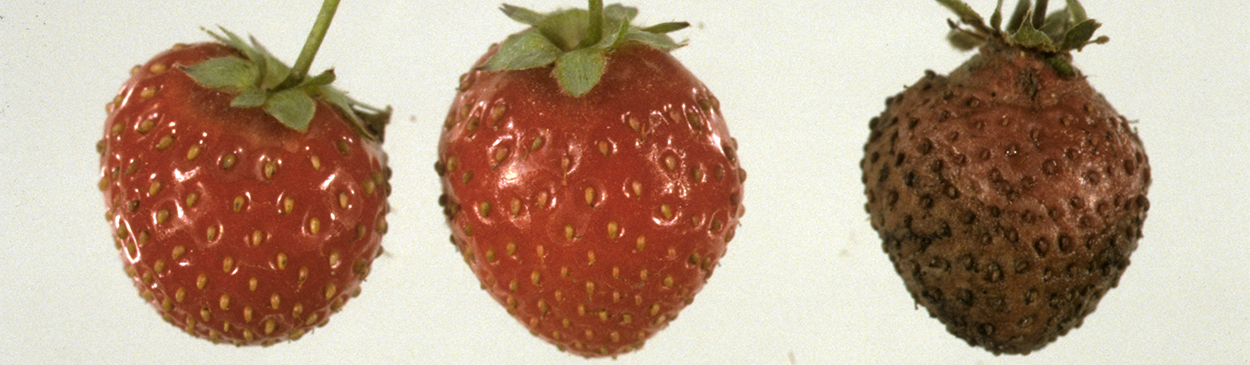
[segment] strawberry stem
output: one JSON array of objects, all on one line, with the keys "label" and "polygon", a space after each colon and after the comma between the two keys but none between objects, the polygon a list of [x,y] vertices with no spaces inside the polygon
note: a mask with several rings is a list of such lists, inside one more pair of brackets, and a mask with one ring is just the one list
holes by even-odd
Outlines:
[{"label": "strawberry stem", "polygon": [[604,6],[602,0],[589,0],[589,23],[588,32],[585,37],[576,48],[587,48],[597,43],[602,39],[603,35]]},{"label": "strawberry stem", "polygon": [[1045,23],[1045,20],[1047,15],[1046,11],[1048,6],[1048,0],[1038,0],[1035,6],[1035,9],[1033,15],[1034,17],[1032,21],[1034,29],[1042,29]]},{"label": "strawberry stem", "polygon": [[297,85],[303,81],[307,76],[313,60],[327,33],[332,20],[339,4],[340,0],[324,0],[319,14],[305,44],[288,77],[277,89],[279,90],[291,87]]},{"label": "strawberry stem", "polygon": [[1024,18],[1031,4],[1028,0],[1019,1],[1016,8],[1013,12],[1006,29],[1007,33],[1014,33],[1019,30],[1025,20]]}]

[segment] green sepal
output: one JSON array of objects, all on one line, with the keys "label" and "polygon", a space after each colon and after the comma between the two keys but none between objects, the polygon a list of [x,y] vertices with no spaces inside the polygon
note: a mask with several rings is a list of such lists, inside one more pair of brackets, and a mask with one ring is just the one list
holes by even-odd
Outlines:
[{"label": "green sepal", "polygon": [[983,18],[964,2],[959,0],[937,0],[937,2],[953,11],[956,15],[960,17],[961,22],[968,24],[975,23],[982,23],[984,22]]},{"label": "green sepal", "polygon": [[619,19],[628,22],[632,22],[637,16],[639,12],[637,8],[624,6],[620,4],[612,4],[604,7],[604,17],[610,19]]},{"label": "green sepal", "polygon": [[601,53],[605,53],[609,50],[618,46],[621,42],[625,41],[627,36],[632,31],[637,29],[629,26],[628,20],[622,19],[607,19],[605,29],[613,31],[604,34],[597,44],[592,45],[588,48],[596,49]]},{"label": "green sepal", "polygon": [[[1021,24],[1020,29],[1010,36],[1009,40],[1014,44],[1024,47],[1036,49],[1050,52],[1054,50],[1053,40],[1047,34],[1035,28],[1031,21],[1026,21]],[[1032,12],[1028,12],[1025,17],[1027,19],[1031,18]]]},{"label": "green sepal", "polygon": [[258,51],[253,47],[242,40],[239,36],[223,27],[218,26],[218,29],[227,36],[224,37],[215,33],[212,31],[207,29],[201,28],[211,36],[220,42],[224,43],[232,48],[237,50],[244,54],[249,60],[258,61],[261,57]]},{"label": "green sepal", "polygon": [[319,97],[331,104],[339,107],[343,110],[353,110],[353,105],[360,104],[342,92],[330,86],[325,86],[317,89]]},{"label": "green sepal", "polygon": [[1017,3],[1017,7],[1013,11],[1012,15],[1009,19],[1005,30],[1009,33],[1013,33],[1017,31],[1026,20],[1026,15],[1031,11],[1031,3],[1026,0],[1022,0]]},{"label": "green sepal", "polygon": [[990,25],[992,29],[997,30],[1001,29],[1002,21],[1002,10],[1003,0],[998,0],[995,10],[991,17],[991,23]]},{"label": "green sepal", "polygon": [[1076,71],[1068,61],[1062,57],[1054,56],[1046,59],[1046,63],[1062,77],[1068,78],[1076,76]]},{"label": "green sepal", "polygon": [[304,80],[295,86],[295,88],[310,87],[318,87],[327,86],[333,83],[336,79],[336,75],[333,69],[328,69],[322,73],[310,78]]},{"label": "green sepal", "polygon": [[952,30],[947,36],[951,44],[960,50],[968,50],[983,44],[991,38],[1005,40],[1008,44],[1035,51],[1050,54],[1065,52],[1072,50],[1082,50],[1084,46],[1094,43],[1105,43],[1110,39],[1103,36],[1090,40],[1100,24],[1089,18],[1078,0],[1066,0],[1067,8],[1041,16],[1046,10],[1047,0],[1038,1],[1035,8],[1030,0],[1020,0],[1006,25],[1006,29],[1001,29],[1003,0],[999,0],[991,18],[991,28],[985,27],[980,16],[961,0],[935,0],[940,4],[955,12],[960,18],[959,24],[948,20]]},{"label": "green sepal", "polygon": [[1094,32],[1102,25],[1091,18],[1079,23],[1073,27],[1064,34],[1060,49],[1066,50],[1071,49],[1082,50],[1085,45],[1089,44]]},{"label": "green sepal", "polygon": [[659,49],[670,50],[685,46],[685,42],[676,42],[665,33],[667,33],[683,29],[689,27],[689,23],[685,22],[668,22],[641,29],[631,28],[623,37],[625,40],[636,41]]},{"label": "green sepal", "polygon": [[221,57],[204,61],[194,65],[180,67],[195,81],[204,87],[219,90],[238,92],[253,86],[260,75],[260,71],[253,62],[235,57]]},{"label": "green sepal", "polygon": [[984,42],[984,39],[976,37],[976,36],[960,29],[952,29],[947,36],[948,42],[957,49],[963,51],[968,51],[974,49],[979,46]]},{"label": "green sepal", "polygon": [[489,71],[508,70],[520,70],[551,65],[563,51],[535,28],[521,33],[510,36],[499,46],[497,52],[485,63],[485,69]]},{"label": "green sepal", "polygon": [[572,51],[579,45],[586,36],[589,25],[589,12],[582,9],[568,9],[549,14],[536,25],[537,29],[554,44],[564,51]]},{"label": "green sepal", "polygon": [[956,48],[963,51],[967,51],[977,47],[986,42],[986,37],[982,33],[975,30],[965,29],[951,19],[947,20],[948,25],[951,29],[947,36],[948,42]]},{"label": "green sepal", "polygon": [[1050,0],[1038,0],[1033,11],[1029,15],[1028,21],[1032,21],[1032,26],[1036,29],[1042,29],[1045,23],[1047,16],[1046,10]]},{"label": "green sepal", "polygon": [[342,92],[330,86],[336,80],[336,74],[332,69],[311,77],[305,77],[291,85],[283,86],[291,76],[292,69],[274,56],[253,37],[249,37],[250,43],[229,30],[219,27],[221,34],[205,29],[211,37],[241,53],[246,59],[230,56],[207,60],[191,67],[182,67],[200,86],[237,95],[231,101],[232,108],[250,108],[259,107],[285,126],[303,132],[307,130],[316,112],[316,100],[321,100],[331,104],[347,118],[361,136],[372,140],[381,141],[391,114],[391,108],[380,109],[366,105],[348,97]]},{"label": "green sepal", "polygon": [[556,62],[555,73],[558,83],[567,91],[575,97],[579,97],[589,92],[600,80],[606,68],[606,57],[599,49],[591,48],[583,48],[563,54]]},{"label": "green sepal", "polygon": [[[510,18],[533,28],[508,37],[484,64],[483,69],[489,71],[520,70],[539,67],[553,66],[557,83],[573,96],[581,96],[589,92],[601,78],[606,68],[609,53],[624,44],[635,42],[661,50],[670,50],[685,46],[664,34],[689,27],[689,23],[671,22],[643,28],[629,24],[639,14],[636,8],[615,4],[603,6],[602,2],[592,2],[593,11],[582,9],[567,9],[546,13],[540,13],[521,7],[506,4],[500,9]],[[598,29],[591,30],[592,25]]]},{"label": "green sepal", "polygon": [[1085,10],[1078,0],[1066,0],[1067,6],[1067,10],[1071,15],[1073,22],[1077,23],[1081,23],[1089,19],[1087,15]]},{"label": "green sepal", "polygon": [[514,20],[521,23],[533,26],[537,26],[539,22],[541,22],[545,16],[544,14],[536,12],[526,8],[506,4],[502,4],[501,9],[505,14],[505,15]]},{"label": "green sepal", "polygon": [[330,86],[317,87],[318,98],[327,102],[343,112],[344,116],[353,122],[352,125],[356,126],[361,135],[370,137],[380,142],[384,137],[385,127],[389,122],[393,109],[389,106],[385,109],[379,109],[357,101],[349,97],[344,93]]},{"label": "green sepal", "polygon": [[626,19],[614,18],[616,19],[605,19],[607,24],[606,29],[616,29],[612,32],[607,33],[595,44],[589,47],[577,49],[563,54],[556,60],[554,73],[560,86],[575,97],[579,97],[586,94],[598,83],[606,69],[607,60],[606,52],[624,40],[631,29]]},{"label": "green sepal", "polygon": [[676,42],[671,38],[663,34],[659,34],[640,30],[631,30],[624,37],[625,40],[636,41],[640,42],[652,47],[664,50],[672,50],[686,46],[685,42]]},{"label": "green sepal", "polygon": [[261,88],[268,90],[276,88],[286,80],[291,75],[291,68],[274,56],[254,38],[250,38],[253,46],[258,57],[256,61],[263,66],[266,70],[264,78],[260,83]]},{"label": "green sepal", "polygon": [[1069,14],[1066,9],[1064,9],[1053,12],[1046,17],[1041,28],[1038,29],[1049,36],[1053,40],[1057,41],[1063,39],[1063,33],[1072,28],[1073,24]]},{"label": "green sepal", "polygon": [[667,22],[640,29],[643,31],[651,33],[660,34],[664,34],[684,29],[689,27],[691,25],[687,22]]},{"label": "green sepal", "polygon": [[231,102],[231,107],[238,108],[245,108],[258,107],[264,105],[268,98],[268,94],[260,89],[250,88],[245,90],[234,98]]},{"label": "green sepal", "polygon": [[306,131],[316,111],[316,104],[305,88],[293,88],[271,94],[263,105],[265,112],[271,115],[284,125],[302,132]]}]

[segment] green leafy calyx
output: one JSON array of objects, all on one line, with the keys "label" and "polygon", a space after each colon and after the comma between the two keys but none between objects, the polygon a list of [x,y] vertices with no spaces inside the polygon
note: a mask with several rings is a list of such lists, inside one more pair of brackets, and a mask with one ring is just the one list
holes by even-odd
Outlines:
[{"label": "green leafy calyx", "polygon": [[948,21],[951,31],[948,38],[955,47],[964,50],[975,48],[985,43],[992,38],[998,38],[1011,45],[1053,55],[1074,50],[1082,50],[1084,46],[1095,43],[1102,44],[1110,39],[1105,36],[1093,38],[1094,31],[1102,25],[1088,17],[1078,0],[1066,0],[1066,7],[1046,15],[1047,0],[1040,0],[1033,6],[1030,0],[1021,0],[1008,21],[1004,31],[1002,10],[1003,0],[999,0],[988,26],[983,18],[961,0],[936,0],[942,5],[953,11],[959,18],[959,22]]},{"label": "green leafy calyx", "polygon": [[322,100],[333,106],[352,123],[358,133],[367,138],[378,141],[382,140],[385,126],[389,121],[391,108],[381,109],[369,106],[352,99],[331,86],[336,76],[332,69],[313,76],[307,74],[309,66],[324,36],[337,5],[338,0],[325,0],[322,10],[294,69],[276,58],[253,38],[248,42],[224,28],[220,28],[222,35],[206,30],[213,38],[242,53],[243,58],[232,56],[210,59],[194,65],[181,67],[190,77],[203,87],[232,94],[231,108],[260,108],[283,125],[302,132],[306,131],[316,112],[316,100]]},{"label": "green leafy calyx", "polygon": [[504,4],[501,10],[509,17],[518,22],[531,26],[531,28],[507,38],[483,67],[489,71],[520,70],[554,65],[553,75],[564,90],[576,97],[584,96],[598,83],[606,69],[608,53],[626,43],[635,42],[662,50],[672,50],[685,45],[672,40],[667,33],[686,28],[690,24],[682,22],[665,23],[648,27],[638,27],[629,23],[638,15],[637,9],[616,4],[604,7],[602,0],[591,0],[589,9],[566,9],[544,14],[520,7]]}]

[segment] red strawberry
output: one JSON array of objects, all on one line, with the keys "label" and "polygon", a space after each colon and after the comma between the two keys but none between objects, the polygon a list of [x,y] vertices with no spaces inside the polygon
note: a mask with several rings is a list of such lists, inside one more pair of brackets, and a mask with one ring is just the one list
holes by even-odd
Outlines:
[{"label": "red strawberry", "polygon": [[[132,69],[130,78],[107,108],[108,116],[100,143],[101,179],[99,183],[124,267],[142,295],[168,321],[195,336],[236,345],[266,345],[297,338],[322,325],[350,299],[358,294],[385,233],[389,174],[380,140],[390,112],[368,109],[328,86],[332,72],[308,79],[305,75],[314,51],[306,51],[292,71],[258,46],[249,46],[227,31],[228,38],[216,37],[223,42],[179,45]],[[329,18],[318,25],[322,37]]]},{"label": "red strawberry", "polygon": [[1141,141],[1125,117],[1119,114],[1071,63],[1070,51],[1087,45],[1099,23],[1087,18],[1078,1],[1067,0],[1067,8],[1045,17],[1045,0],[1030,10],[1029,1],[1022,1],[1005,32],[1001,31],[1001,0],[989,26],[961,0],[938,0],[958,14],[966,28],[951,23],[957,45],[981,46],[980,52],[946,77],[932,72],[887,102],[886,110],[870,122],[871,131],[861,165],[872,225],[883,239],[883,247],[915,302],[944,324],[950,333],[994,353],[1029,354],[1079,326],[1109,290],[1116,286],[1138,244],[1149,205],[1150,165]]},{"label": "red strawberry", "polygon": [[737,142],[729,135],[716,99],[707,88],[666,51],[680,47],[663,33],[685,27],[684,23],[641,28],[629,25],[637,10],[617,5],[604,8],[601,1],[591,1],[590,11],[578,9],[542,14],[505,4],[504,13],[533,27],[490,49],[463,78],[443,130],[436,167],[445,190],[440,200],[452,231],[451,239],[490,295],[537,336],[564,350],[586,357],[614,356],[637,349],[692,302],[722,257],[742,214],[742,182],[746,176],[736,157]]}]

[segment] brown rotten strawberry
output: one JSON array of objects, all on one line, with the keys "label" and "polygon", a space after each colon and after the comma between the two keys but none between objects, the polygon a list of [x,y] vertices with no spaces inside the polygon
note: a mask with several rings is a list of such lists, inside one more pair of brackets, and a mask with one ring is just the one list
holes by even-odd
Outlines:
[{"label": "brown rotten strawberry", "polygon": [[1115,287],[1142,235],[1142,227],[1149,205],[1146,195],[1151,180],[1149,160],[1129,120],[1117,112],[1071,63],[1070,51],[1087,45],[1099,24],[1088,18],[1076,0],[1068,1],[1067,8],[1044,17],[1045,0],[1033,8],[1024,0],[1002,32],[1001,1],[989,24],[959,0],[938,1],[958,13],[962,27],[952,22],[952,41],[964,47],[980,46],[980,52],[946,77],[930,71],[914,85],[886,101],[887,109],[870,123],[871,132],[861,164],[871,222],[912,297],[957,336],[994,353],[1025,354],[1037,350],[1081,324],[1108,291]]},{"label": "brown rotten strawberry", "polygon": [[641,28],[629,24],[637,10],[592,0],[590,10],[575,9],[543,14],[505,4],[504,13],[532,27],[491,48],[463,79],[444,126],[436,168],[445,191],[440,200],[452,231],[451,240],[489,294],[532,333],[566,351],[586,357],[614,356],[637,349],[689,305],[716,267],[734,233],[742,211],[742,182],[746,176],[736,157],[737,146],[721,116],[719,102],[700,81],[667,52],[680,46],[663,33],[683,28],[684,22]]},{"label": "brown rotten strawberry", "polygon": [[292,70],[256,45],[248,45],[229,32],[216,43],[180,44],[132,70],[130,79],[108,106],[103,138],[97,146],[106,214],[127,274],[132,278],[142,298],[152,304],[165,320],[200,338],[238,345],[266,345],[300,337],[323,324],[350,299],[358,294],[385,233],[390,171],[381,144],[389,110],[375,110],[355,102],[331,87],[332,71],[310,78],[306,72],[337,3],[330,0],[325,7],[303,55]]}]

